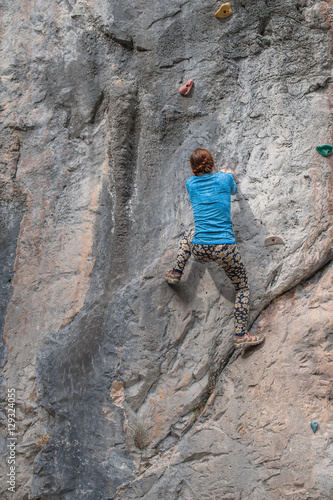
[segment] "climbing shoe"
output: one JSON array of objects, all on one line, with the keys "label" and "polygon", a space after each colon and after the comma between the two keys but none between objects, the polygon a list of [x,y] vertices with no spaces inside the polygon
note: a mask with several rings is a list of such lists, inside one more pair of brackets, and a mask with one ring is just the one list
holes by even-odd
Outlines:
[{"label": "climbing shoe", "polygon": [[174,272],[173,268],[172,270],[168,271],[168,272],[165,277],[168,283],[172,285],[179,285],[181,279],[182,273]]},{"label": "climbing shoe", "polygon": [[263,334],[252,335],[247,332],[242,336],[235,336],[234,344],[235,348],[237,348],[251,346],[257,345],[263,342],[265,338]]}]

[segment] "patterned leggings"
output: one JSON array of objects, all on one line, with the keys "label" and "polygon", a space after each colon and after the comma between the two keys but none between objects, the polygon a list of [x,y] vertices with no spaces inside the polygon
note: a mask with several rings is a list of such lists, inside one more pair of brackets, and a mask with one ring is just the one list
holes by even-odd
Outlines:
[{"label": "patterned leggings", "polygon": [[194,229],[190,229],[184,235],[179,247],[177,261],[174,271],[183,272],[186,264],[192,253],[195,260],[201,262],[217,262],[223,269],[235,287],[236,293],[236,298],[234,310],[234,316],[235,332],[236,336],[243,336],[247,331],[247,323],[249,312],[249,289],[247,273],[238,250],[235,244],[203,245],[191,243],[194,236]]}]

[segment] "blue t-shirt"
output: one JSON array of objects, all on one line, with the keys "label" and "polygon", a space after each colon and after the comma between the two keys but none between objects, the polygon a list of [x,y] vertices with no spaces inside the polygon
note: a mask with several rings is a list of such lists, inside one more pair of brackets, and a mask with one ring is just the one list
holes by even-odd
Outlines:
[{"label": "blue t-shirt", "polygon": [[225,173],[221,172],[213,174],[206,174],[199,176],[194,176],[187,180],[186,185],[192,206],[195,225],[195,231],[193,243],[200,244],[216,244],[235,243],[235,240],[231,218],[231,194],[237,193],[237,187],[232,173]]}]

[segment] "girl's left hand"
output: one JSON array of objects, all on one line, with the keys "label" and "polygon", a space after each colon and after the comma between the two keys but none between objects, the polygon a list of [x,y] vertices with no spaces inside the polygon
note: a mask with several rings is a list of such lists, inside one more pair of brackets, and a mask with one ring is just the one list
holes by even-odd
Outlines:
[{"label": "girl's left hand", "polygon": [[235,172],[234,174],[233,170],[229,169],[222,169],[221,171],[224,173],[232,173],[235,178]]}]

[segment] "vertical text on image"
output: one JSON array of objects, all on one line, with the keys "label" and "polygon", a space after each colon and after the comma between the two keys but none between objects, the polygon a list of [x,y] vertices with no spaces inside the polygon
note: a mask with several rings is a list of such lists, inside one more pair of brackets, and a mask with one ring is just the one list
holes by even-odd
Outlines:
[{"label": "vertical text on image", "polygon": [[7,393],[7,457],[7,462],[9,467],[9,471],[7,475],[8,490],[14,493],[16,484],[16,444],[17,440],[16,417],[16,392],[14,388],[8,388]]}]

